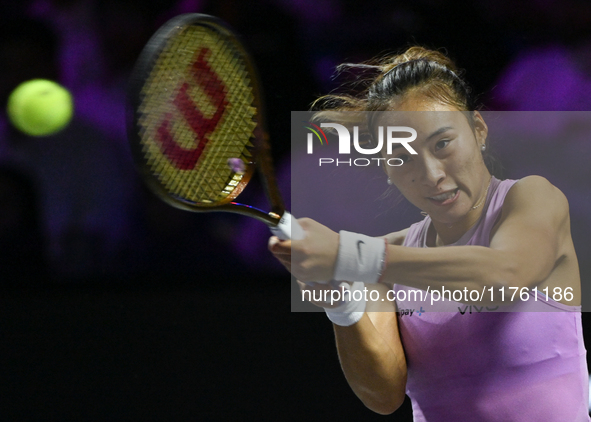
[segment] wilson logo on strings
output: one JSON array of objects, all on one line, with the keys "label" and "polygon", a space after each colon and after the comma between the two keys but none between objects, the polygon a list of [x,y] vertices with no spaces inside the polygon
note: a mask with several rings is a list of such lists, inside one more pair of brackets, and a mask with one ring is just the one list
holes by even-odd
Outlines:
[{"label": "wilson logo on strings", "polygon": [[163,153],[176,168],[183,170],[192,170],[196,164],[209,141],[208,137],[217,127],[229,103],[226,97],[226,87],[209,64],[207,59],[211,52],[208,48],[203,48],[196,54],[197,58],[191,66],[191,74],[195,81],[203,90],[215,107],[215,111],[210,118],[205,117],[189,93],[190,83],[183,82],[174,99],[174,104],[191,128],[195,135],[197,143],[196,147],[191,149],[184,148],[176,142],[173,133],[173,117],[170,112],[161,123],[157,130],[157,140]]}]

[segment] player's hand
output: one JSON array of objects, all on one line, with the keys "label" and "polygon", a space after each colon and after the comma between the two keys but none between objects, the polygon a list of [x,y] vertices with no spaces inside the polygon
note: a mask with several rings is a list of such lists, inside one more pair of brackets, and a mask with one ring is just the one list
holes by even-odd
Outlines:
[{"label": "player's hand", "polygon": [[301,240],[281,240],[272,236],[269,241],[269,249],[286,268],[299,280],[306,282],[328,283],[333,277],[339,245],[339,235],[325,226],[311,219],[303,218],[298,220],[305,233],[305,238]]}]

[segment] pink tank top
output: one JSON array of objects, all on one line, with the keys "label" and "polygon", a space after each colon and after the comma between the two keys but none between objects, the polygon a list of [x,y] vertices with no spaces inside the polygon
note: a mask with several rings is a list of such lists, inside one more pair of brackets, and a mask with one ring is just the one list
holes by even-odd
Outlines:
[{"label": "pink tank top", "polygon": [[[395,284],[394,289],[397,293],[398,323],[408,367],[407,395],[411,398],[415,422],[509,422],[571,422],[590,421],[588,413],[588,373],[582,331],[580,306],[567,306],[549,299],[542,293],[530,293],[527,301],[501,308],[470,305],[449,301],[430,306],[430,301],[415,301],[411,294],[406,295],[408,300],[400,300],[400,292],[417,289]],[[489,246],[490,232],[500,216],[505,196],[516,181],[492,179],[481,219],[454,245],[474,245]],[[403,246],[426,247],[426,239],[431,220],[428,216],[424,220],[411,226]]]}]

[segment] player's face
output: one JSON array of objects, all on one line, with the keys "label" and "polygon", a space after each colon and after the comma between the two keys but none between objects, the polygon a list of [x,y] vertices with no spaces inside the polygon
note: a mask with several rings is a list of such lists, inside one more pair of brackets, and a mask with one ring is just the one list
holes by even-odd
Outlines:
[{"label": "player's face", "polygon": [[416,129],[417,137],[410,145],[418,153],[412,156],[403,145],[395,147],[389,155],[383,149],[383,155],[388,158],[396,157],[405,162],[399,166],[385,166],[388,176],[392,182],[411,203],[429,214],[434,221],[450,225],[462,220],[483,198],[490,179],[490,175],[484,163],[481,148],[486,139],[487,127],[479,113],[474,116],[474,130],[470,124],[466,114],[451,106],[422,97],[412,97],[398,105],[392,113],[386,113],[378,119],[378,126],[406,126]]}]

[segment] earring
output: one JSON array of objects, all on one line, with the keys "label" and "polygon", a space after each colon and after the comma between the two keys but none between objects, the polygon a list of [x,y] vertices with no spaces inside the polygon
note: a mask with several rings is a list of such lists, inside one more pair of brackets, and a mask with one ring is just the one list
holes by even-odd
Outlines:
[{"label": "earring", "polygon": [[486,148],[486,146],[484,143],[481,147],[481,151],[484,152],[485,152]]},{"label": "earring", "polygon": [[389,177],[387,180],[388,185],[392,185],[393,183]]}]

